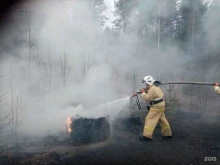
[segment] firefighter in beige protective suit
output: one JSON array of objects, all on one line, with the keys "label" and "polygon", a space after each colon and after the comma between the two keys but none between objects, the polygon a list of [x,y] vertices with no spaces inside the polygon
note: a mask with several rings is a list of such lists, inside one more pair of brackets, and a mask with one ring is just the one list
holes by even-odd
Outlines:
[{"label": "firefighter in beige protective suit", "polygon": [[216,93],[220,94],[220,92],[219,83],[215,82],[214,85],[214,89],[216,92]]},{"label": "firefighter in beige protective suit", "polygon": [[159,122],[161,129],[162,136],[166,139],[172,139],[172,134],[170,126],[166,118],[164,113],[165,109],[165,103],[163,98],[164,96],[164,94],[160,88],[160,87],[155,86],[154,83],[155,80],[151,76],[147,76],[143,79],[142,83],[146,83],[146,85],[147,93],[145,89],[141,89],[142,95],[141,95],[144,100],[150,102],[150,108],[149,112],[146,117],[145,122],[144,130],[143,132],[143,136],[142,136],[138,138],[142,141],[151,141],[154,130],[158,122]]}]

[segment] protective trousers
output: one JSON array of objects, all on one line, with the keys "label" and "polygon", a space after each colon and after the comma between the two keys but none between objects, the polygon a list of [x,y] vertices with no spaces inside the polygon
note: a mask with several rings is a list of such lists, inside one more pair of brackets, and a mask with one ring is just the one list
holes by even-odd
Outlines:
[{"label": "protective trousers", "polygon": [[161,132],[163,136],[172,136],[172,134],[170,126],[166,118],[164,113],[165,109],[165,106],[161,106],[163,107],[151,107],[149,112],[147,116],[146,116],[144,129],[143,136],[150,138],[152,138],[153,133],[156,126],[158,122],[158,120],[161,128]]}]

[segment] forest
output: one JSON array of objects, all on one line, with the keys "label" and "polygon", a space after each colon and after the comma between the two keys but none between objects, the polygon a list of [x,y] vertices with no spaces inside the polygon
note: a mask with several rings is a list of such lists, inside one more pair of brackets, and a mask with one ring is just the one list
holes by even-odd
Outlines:
[{"label": "forest", "polygon": [[[30,136],[37,137],[60,133],[64,130],[67,117],[73,115],[73,112],[80,112],[84,111],[89,114],[94,112],[87,110],[110,101],[130,96],[141,88],[145,87],[141,82],[144,76],[151,75],[157,80],[163,82],[176,81],[207,82],[211,83],[220,82],[220,37],[220,19],[219,15],[220,5],[219,0],[114,0],[114,10],[110,10],[112,19],[108,13],[110,0],[37,0],[35,1],[25,1],[13,5],[0,28],[0,150],[7,144],[21,141]],[[167,114],[172,116],[178,111],[195,113],[200,114],[202,119],[207,119],[220,115],[220,97],[214,90],[213,86],[187,85],[167,85],[161,87],[165,94]]]}]

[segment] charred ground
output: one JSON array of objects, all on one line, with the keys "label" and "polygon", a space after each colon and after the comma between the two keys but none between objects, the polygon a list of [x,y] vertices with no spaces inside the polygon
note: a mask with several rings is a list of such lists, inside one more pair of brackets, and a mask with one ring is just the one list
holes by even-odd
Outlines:
[{"label": "charred ground", "polygon": [[[168,141],[164,141],[161,136],[159,126],[156,128],[152,142],[147,142],[143,143],[138,140],[138,136],[142,133],[143,125],[137,120],[133,119],[119,120],[115,122],[112,131],[112,137],[104,142],[83,146],[72,146],[65,140],[59,142],[54,139],[46,145],[36,144],[25,148],[9,149],[0,152],[0,165],[14,164],[18,165],[20,164],[25,165],[36,164],[34,165],[47,164],[55,165],[58,164],[75,164],[73,165],[82,164],[128,164],[175,164],[220,164],[220,129],[219,118],[203,119],[178,119],[175,117],[167,117],[171,125],[174,139]],[[217,159],[216,161],[204,161],[205,157],[213,157]]]}]

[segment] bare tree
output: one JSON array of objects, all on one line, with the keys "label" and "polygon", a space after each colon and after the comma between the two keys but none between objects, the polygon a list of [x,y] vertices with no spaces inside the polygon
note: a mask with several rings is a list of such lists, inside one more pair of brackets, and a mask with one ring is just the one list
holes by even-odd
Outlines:
[{"label": "bare tree", "polygon": [[27,43],[28,41],[27,45],[28,43],[28,56],[27,54],[26,58],[28,61],[28,71],[29,85],[29,93],[31,89],[31,63],[35,57],[36,56],[33,56],[32,52],[32,48],[33,48],[35,44],[33,42],[31,30],[31,26],[29,22],[28,29],[28,38]]},{"label": "bare tree", "polygon": [[82,55],[80,61],[80,74],[82,75],[82,79],[85,80],[86,76],[87,76],[90,69],[94,66],[94,62],[90,59],[90,55],[89,54],[87,55],[86,56],[83,50]]},{"label": "bare tree", "polygon": [[194,5],[194,1],[192,1],[192,32],[191,41],[192,51],[193,54],[194,50],[194,40],[195,26],[195,11],[194,7],[195,9]]},{"label": "bare tree", "polygon": [[[161,6],[160,8],[158,4],[158,17],[157,32],[157,55],[159,59],[160,53],[160,44],[161,40],[160,42],[161,38],[161,17],[160,19],[161,15]],[[158,71],[159,73],[158,72],[159,75],[159,79],[160,77],[160,68]],[[154,69],[156,69],[155,67]]]},{"label": "bare tree", "polygon": [[12,135],[14,135],[15,129],[15,114],[14,99],[14,88],[13,84],[12,69],[12,65],[11,68],[11,76],[9,85],[10,87],[10,104],[8,106],[11,116],[10,114],[10,124],[12,127],[11,131]]},{"label": "bare tree", "polygon": [[[63,56],[60,56],[60,60],[61,72],[61,77],[63,86],[65,87],[69,74],[71,69],[72,69],[72,65],[69,65],[68,60],[68,58],[65,52],[64,51]],[[51,66],[52,68],[52,65]]]},{"label": "bare tree", "polygon": [[22,10],[24,11],[25,22],[24,23],[27,35],[26,37],[26,41],[25,43],[28,49],[28,55],[27,53],[26,58],[28,62],[28,72],[29,86],[28,91],[31,92],[31,78],[32,80],[31,73],[32,69],[31,65],[34,59],[35,59],[35,55],[33,51],[33,48],[36,48],[40,45],[37,45],[36,38],[34,36],[34,27],[33,27],[31,22],[33,11],[30,10],[27,6],[23,6]]},{"label": "bare tree", "polygon": [[[7,120],[10,116],[10,112],[7,111],[4,107],[6,100],[6,93],[2,94],[2,91],[0,94],[0,132],[3,131],[4,128],[8,125]],[[4,76],[5,75],[1,75],[0,78],[3,78]],[[0,90],[1,92],[1,88]]]},{"label": "bare tree", "polygon": [[15,87],[13,83],[13,78],[12,69],[12,65],[11,68],[11,76],[9,85],[10,89],[10,100],[8,106],[10,114],[10,116],[9,120],[11,127],[11,132],[13,137],[14,135],[16,140],[17,140],[17,136],[19,125],[19,115],[22,111],[23,103],[22,105],[22,101],[23,100],[19,99],[18,95],[16,95],[16,91],[17,92]]},{"label": "bare tree", "polygon": [[133,89],[133,93],[135,93],[136,89],[136,83],[138,75],[139,74],[135,71],[137,70],[134,70],[133,75],[133,81],[132,85]]},{"label": "bare tree", "polygon": [[10,115],[10,112],[7,111],[3,108],[2,107],[5,103],[4,102],[6,99],[6,94],[1,94],[0,97],[0,131],[6,126],[7,126],[6,120],[7,120]]},{"label": "bare tree", "polygon": [[[48,85],[49,95],[51,92],[51,88],[53,76],[53,69],[55,65],[56,61],[57,60],[52,60],[51,58],[51,54],[48,46],[48,57],[47,72]],[[66,70],[66,65],[68,65],[67,60],[68,60],[66,56],[65,54],[62,60],[62,56],[60,61],[61,69],[61,75],[65,77],[62,77],[63,83],[65,87],[65,84],[67,77],[69,73],[69,72],[70,71]],[[68,69],[71,69],[70,66]],[[67,76],[66,73],[66,72],[68,72]]]},{"label": "bare tree", "polygon": [[[157,54],[158,58],[162,58],[160,49],[161,45],[160,47],[161,43],[161,16],[162,16],[161,14],[165,4],[167,3],[167,0],[165,0],[160,7],[160,5],[158,5],[158,16],[157,21],[158,19],[157,24]],[[158,73],[159,79],[161,75],[161,72],[159,68]],[[157,3],[161,3],[160,1]],[[159,65],[163,65],[161,64],[163,63],[159,64]],[[156,69],[155,67],[154,69]]]},{"label": "bare tree", "polygon": [[39,45],[37,48],[37,54],[36,58],[37,62],[37,67],[38,77],[38,81],[40,81],[40,73],[41,65],[42,65],[44,61],[44,57],[43,53],[40,52],[41,48]]},{"label": "bare tree", "polygon": [[15,129],[13,130],[16,132],[14,132],[16,140],[17,141],[18,132],[19,124],[19,115],[22,111],[23,105],[21,97],[20,96],[20,100],[18,96],[16,96],[15,111],[14,113],[15,117],[15,123],[14,121],[15,125]]}]

